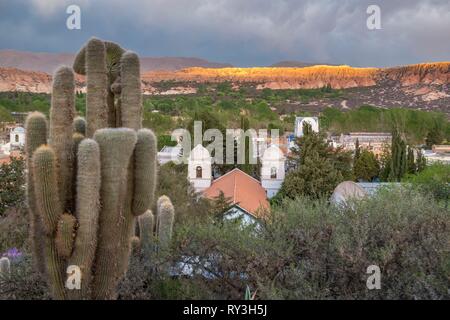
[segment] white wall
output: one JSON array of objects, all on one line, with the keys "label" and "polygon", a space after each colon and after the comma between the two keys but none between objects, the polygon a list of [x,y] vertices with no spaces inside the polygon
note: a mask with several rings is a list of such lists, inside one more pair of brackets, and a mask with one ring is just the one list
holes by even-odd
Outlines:
[{"label": "white wall", "polygon": [[306,122],[310,124],[314,132],[319,132],[319,121],[317,117],[296,117],[295,130],[295,136],[300,137],[304,136],[303,135],[303,123]]}]

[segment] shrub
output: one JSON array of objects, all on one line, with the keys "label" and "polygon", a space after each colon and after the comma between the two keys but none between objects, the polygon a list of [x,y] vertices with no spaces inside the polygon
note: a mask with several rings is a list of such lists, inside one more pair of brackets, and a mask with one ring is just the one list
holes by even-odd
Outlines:
[{"label": "shrub", "polygon": [[[128,279],[136,276],[146,281],[134,281],[133,296],[167,299],[243,299],[247,285],[253,293],[257,289],[257,299],[449,299],[447,288],[450,271],[450,256],[448,250],[450,238],[450,212],[439,205],[431,198],[407,187],[381,191],[372,198],[352,203],[347,207],[332,207],[324,200],[310,200],[306,198],[286,199],[274,209],[269,219],[258,226],[244,228],[239,222],[191,219],[177,225],[173,244],[163,263],[174,266],[181,261],[190,260],[191,274],[142,272],[142,269],[130,269]],[[381,270],[381,290],[368,290],[366,286],[367,277],[366,270],[369,265],[378,265]]]}]

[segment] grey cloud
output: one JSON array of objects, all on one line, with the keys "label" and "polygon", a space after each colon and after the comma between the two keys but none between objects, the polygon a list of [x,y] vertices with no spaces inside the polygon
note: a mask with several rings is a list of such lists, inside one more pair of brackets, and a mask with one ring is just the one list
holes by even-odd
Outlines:
[{"label": "grey cloud", "polygon": [[[36,51],[73,52],[92,35],[117,41],[140,54],[156,56],[194,56],[246,66],[271,64],[279,60],[297,60],[307,62],[317,62],[347,64],[361,66],[383,66],[405,64],[426,61],[450,60],[450,2],[446,0],[307,0],[303,1],[297,0],[158,0],[146,1],[130,0],[124,1],[112,0],[28,1],[24,0],[0,1],[0,47]],[[79,4],[82,10],[82,30],[70,31],[65,28],[65,7],[69,4]],[[371,31],[366,28],[366,9],[371,3],[381,6],[382,30]]]}]

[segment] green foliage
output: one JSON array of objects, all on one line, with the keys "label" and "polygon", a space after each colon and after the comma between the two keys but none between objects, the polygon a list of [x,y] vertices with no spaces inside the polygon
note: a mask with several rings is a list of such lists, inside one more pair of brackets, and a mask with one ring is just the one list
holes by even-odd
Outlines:
[{"label": "green foliage", "polygon": [[306,122],[303,128],[304,136],[296,139],[296,146],[293,151],[291,157],[296,164],[297,168],[287,174],[280,190],[273,202],[279,202],[282,197],[288,197],[293,199],[299,196],[306,196],[314,198],[318,198],[330,195],[334,189],[343,179],[352,177],[351,168],[351,154],[340,149],[334,150],[330,147],[326,141],[323,133],[319,133],[313,132],[311,126]]},{"label": "green foliage", "polygon": [[[187,166],[182,164],[177,165],[172,162],[169,162],[159,167],[159,178],[157,181],[156,193],[155,197],[158,198],[163,195],[168,196],[172,202],[176,212],[175,223],[177,223],[193,217],[199,217],[208,215],[210,206],[208,201],[203,198],[198,199],[187,178]],[[157,212],[155,204],[152,211]]]},{"label": "green foliage", "polygon": [[[384,190],[373,197],[352,203],[349,207],[335,207],[322,200],[312,200],[301,197],[294,200],[285,199],[280,206],[274,207],[270,218],[262,223],[258,230],[245,228],[231,221],[216,224],[213,219],[189,219],[176,227],[170,254],[152,261],[157,265],[171,263],[173,272],[180,272],[179,261],[186,261],[192,268],[192,275],[173,277],[155,272],[141,261],[134,261],[121,290],[121,298],[168,299],[242,299],[249,286],[257,299],[448,299],[449,256],[448,245],[450,238],[450,212],[426,196],[408,188]],[[378,265],[381,270],[382,290],[367,290],[366,283],[368,275],[366,271],[369,265]]]},{"label": "green foliage", "polygon": [[293,199],[301,196],[305,196],[316,199],[329,196],[338,184],[343,181],[341,173],[336,170],[330,160],[319,156],[317,152],[314,151],[305,158],[299,168],[287,174],[280,190],[277,195],[277,199],[285,197]]},{"label": "green foliage", "polygon": [[19,158],[13,157],[10,163],[4,163],[0,165],[0,216],[2,216],[8,209],[13,208],[21,207],[22,206],[25,194],[25,176],[24,172],[25,166],[25,162],[23,158]]},{"label": "green foliage", "polygon": [[11,115],[10,111],[7,110],[7,109],[0,105],[0,123],[5,122],[9,122],[13,121],[13,117]]},{"label": "green foliage", "polygon": [[389,179],[392,181],[400,181],[407,172],[407,146],[398,129],[394,129],[392,136],[391,151],[391,157],[390,174]]},{"label": "green foliage", "polygon": [[431,149],[433,145],[437,145],[442,143],[444,139],[443,131],[442,129],[442,125],[440,122],[436,121],[430,129],[427,134],[425,141],[426,145],[428,149]]},{"label": "green foliage", "polygon": [[424,192],[431,195],[438,201],[444,203],[447,208],[450,196],[450,165],[439,163],[435,163],[428,166],[422,171],[415,175],[410,174],[405,177],[402,181],[412,183],[415,187]]},{"label": "green foliage", "polygon": [[382,109],[371,106],[361,106],[360,108],[344,112],[334,108],[327,108],[322,111],[320,119],[321,128],[336,133],[340,133],[360,131],[365,132],[390,132],[395,125],[401,124],[406,140],[411,144],[421,144],[429,132],[431,128],[436,128],[438,135],[445,135],[446,140],[450,138],[450,124],[443,113],[416,110],[401,108]]},{"label": "green foliage", "polygon": [[360,154],[355,160],[353,169],[354,175],[357,180],[367,181],[371,181],[379,175],[380,170],[380,166],[374,154],[367,150],[363,150]]}]

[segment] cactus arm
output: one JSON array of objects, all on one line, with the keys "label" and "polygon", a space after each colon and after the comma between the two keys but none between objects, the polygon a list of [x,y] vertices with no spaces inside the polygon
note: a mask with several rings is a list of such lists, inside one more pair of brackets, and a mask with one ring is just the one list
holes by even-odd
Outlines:
[{"label": "cactus arm", "polygon": [[41,219],[37,207],[35,198],[33,173],[32,166],[32,156],[36,149],[47,142],[47,121],[44,115],[38,112],[32,112],[27,118],[25,126],[26,128],[26,144],[25,148],[27,156],[27,167],[29,168],[27,171],[27,196],[31,227],[31,240],[34,264],[36,269],[41,275],[45,274],[44,242],[45,234]]},{"label": "cactus arm", "polygon": [[86,44],[86,62],[87,84],[87,89],[86,102],[87,106],[86,110],[87,130],[87,137],[92,137],[97,129],[108,127],[107,110],[107,104],[106,100],[107,94],[107,87],[108,83],[106,65],[106,52],[104,43],[101,40],[93,38]]},{"label": "cactus arm", "polygon": [[82,75],[86,75],[86,46],[83,46],[79,51],[76,56],[74,60],[73,66],[73,70],[78,74]]},{"label": "cactus arm", "polygon": [[75,111],[75,99],[74,92],[75,88],[74,75],[72,69],[65,67],[58,68],[53,77],[52,93],[50,115],[49,144],[55,152],[58,163],[57,167],[58,171],[58,181],[59,197],[64,209],[70,209],[72,188],[73,154],[72,146],[73,122]]},{"label": "cactus arm", "polygon": [[88,299],[91,280],[92,278],[92,269],[97,243],[98,222],[100,203],[99,197],[101,180],[100,165],[100,151],[97,142],[91,139],[85,139],[80,144],[78,148],[78,162],[77,166],[78,170],[77,179],[77,196],[76,215],[79,225],[77,232],[72,256],[68,261],[68,265],[77,265],[80,269],[82,274],[80,290],[72,290],[67,293],[68,297],[74,299]]},{"label": "cactus arm", "polygon": [[148,129],[140,129],[137,134],[138,139],[136,145],[134,155],[135,162],[134,179],[133,215],[137,216],[143,214],[151,205],[153,201],[156,183],[156,138],[152,131]]},{"label": "cactus arm", "polygon": [[121,125],[124,127],[131,128],[137,130],[141,128],[142,124],[142,98],[141,89],[140,68],[139,57],[133,52],[128,51],[123,54],[121,61]]},{"label": "cactus arm", "polygon": [[159,226],[157,230],[159,243],[161,248],[166,249],[169,247],[170,241],[172,237],[174,218],[174,208],[169,198],[165,200],[160,202],[158,209],[158,213],[157,217],[158,221],[157,225]]},{"label": "cactus arm", "polygon": [[87,135],[86,134],[86,120],[82,117],[76,117],[73,122],[73,127],[74,133],[77,133],[82,135],[83,136]]},{"label": "cactus arm", "polygon": [[33,158],[34,184],[36,200],[38,207],[38,211],[41,215],[47,235],[51,235],[55,232],[57,224],[61,215],[63,212],[63,208],[59,199],[59,193],[57,181],[56,157],[55,153],[51,147],[45,145],[38,148],[34,153]]},{"label": "cactus arm", "polygon": [[115,298],[115,291],[119,277],[119,265],[122,258],[121,254],[122,246],[129,246],[129,237],[126,244],[122,243],[120,235],[123,228],[128,228],[126,214],[126,209],[124,209],[124,201],[126,197],[126,190],[129,164],[137,139],[135,131],[127,128],[120,128],[118,129],[103,129],[99,130],[95,133],[94,138],[99,145],[101,157],[101,173],[102,181],[100,194],[101,202],[101,210],[99,218],[99,226],[98,245],[95,264],[96,264],[93,282],[93,290],[92,294],[94,299],[111,299]]},{"label": "cactus arm", "polygon": [[148,209],[145,213],[138,217],[139,231],[141,247],[146,256],[153,248],[155,240],[154,233],[154,229],[155,219],[153,213]]},{"label": "cactus arm", "polygon": [[70,257],[73,249],[76,228],[77,226],[77,222],[76,218],[72,215],[67,213],[62,215],[58,223],[57,228],[55,240],[57,251],[59,256],[66,259]]},{"label": "cactus arm", "polygon": [[57,224],[62,213],[62,206],[59,200],[59,194],[56,173],[56,156],[51,147],[45,145],[40,147],[35,151],[33,156],[34,186],[37,206],[47,234],[45,238],[45,255],[47,280],[52,296],[56,299],[65,299],[63,279],[62,277],[63,271],[63,263],[61,258],[58,254],[54,238],[54,234],[56,230]]}]

